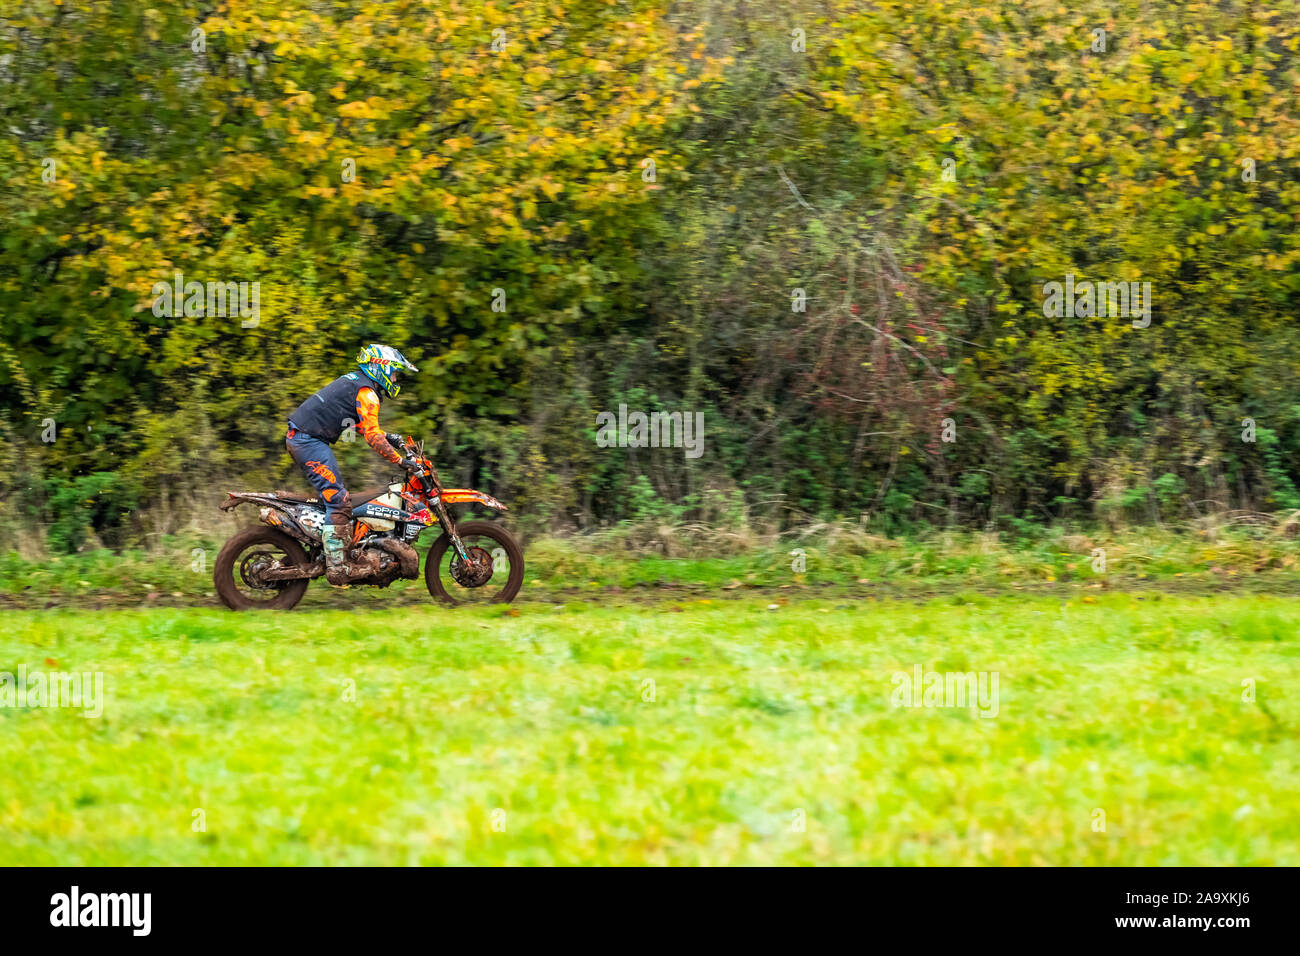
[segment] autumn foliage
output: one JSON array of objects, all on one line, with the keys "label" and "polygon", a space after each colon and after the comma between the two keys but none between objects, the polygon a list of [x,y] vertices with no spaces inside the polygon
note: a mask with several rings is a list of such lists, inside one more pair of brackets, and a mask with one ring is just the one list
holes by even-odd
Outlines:
[{"label": "autumn foliage", "polygon": [[[282,2],[159,3],[29,0],[0,7],[0,493],[0,513],[50,520],[70,506],[106,541],[128,540],[164,495],[203,506],[216,481],[294,482],[282,441],[284,415],[369,340],[396,344],[422,368],[385,421],[433,439],[448,473],[509,500],[539,525],[574,529],[645,516],[716,519],[737,503],[773,525],[862,513],[889,529],[1113,515],[1161,521],[1221,510],[1298,507],[1300,304],[1300,5],[1152,2],[744,2]],[[595,415],[617,406],[705,412],[704,456],[596,447]],[[1154,303],[1146,326],[1124,317],[1044,315],[1042,286],[1070,275],[1096,282],[1150,282]],[[200,282],[260,282],[259,319],[155,314],[153,287],[179,273]],[[340,456],[358,480],[380,468],[360,443]]]}]

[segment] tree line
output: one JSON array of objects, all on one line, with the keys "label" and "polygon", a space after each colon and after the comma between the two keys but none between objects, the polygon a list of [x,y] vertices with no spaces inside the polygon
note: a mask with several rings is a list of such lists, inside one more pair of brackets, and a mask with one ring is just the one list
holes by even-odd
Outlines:
[{"label": "tree line", "polygon": [[[758,521],[773,527],[846,516],[895,533],[933,526],[1001,527],[1056,520],[1170,521],[1230,509],[1300,508],[1296,305],[1300,303],[1298,3],[1060,2],[580,2],[576,0],[308,3],[33,2],[0,12],[0,386],[0,514],[43,531],[51,548],[132,541],[161,501],[207,508],[228,482],[297,486],[282,440],[285,415],[372,340],[397,345],[422,368],[385,412],[386,425],[429,438],[448,480],[485,487],[540,528],[582,530],[628,520]],[[698,455],[599,438],[601,418],[625,407],[644,416],[679,414],[704,423]],[[359,443],[339,447],[344,470],[358,486],[383,470]]]}]

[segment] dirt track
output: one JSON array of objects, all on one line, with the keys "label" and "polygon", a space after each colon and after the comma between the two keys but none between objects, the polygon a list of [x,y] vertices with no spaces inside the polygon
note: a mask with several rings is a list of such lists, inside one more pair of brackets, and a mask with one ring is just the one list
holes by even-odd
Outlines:
[{"label": "dirt track", "polygon": [[[768,587],[741,584],[721,587],[665,583],[632,587],[572,587],[564,588],[524,587],[516,604],[606,603],[614,606],[670,604],[676,601],[729,600],[766,596],[776,601],[805,600],[838,600],[864,602],[887,600],[926,600],[1014,594],[1059,596],[1062,600],[1081,599],[1107,593],[1190,595],[1300,595],[1300,580],[1292,576],[1259,575],[1234,578],[1159,578],[1122,580],[1104,587],[1072,582],[1039,582],[998,586],[974,585],[958,581],[932,580],[856,584],[814,583]],[[136,594],[115,591],[73,595],[36,593],[0,596],[0,610],[168,608],[222,608],[214,592]],[[421,583],[415,582],[387,589],[356,587],[337,592],[318,582],[310,588],[300,608],[326,608],[434,605],[433,601]]]}]

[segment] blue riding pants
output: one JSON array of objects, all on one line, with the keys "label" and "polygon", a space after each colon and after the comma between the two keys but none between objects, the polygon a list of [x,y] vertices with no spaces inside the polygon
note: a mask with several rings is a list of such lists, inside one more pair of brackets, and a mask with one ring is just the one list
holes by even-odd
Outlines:
[{"label": "blue riding pants", "polygon": [[339,475],[339,466],[329,444],[297,429],[291,425],[286,436],[286,448],[293,459],[303,470],[308,480],[326,506],[326,516],[340,533],[345,533],[352,519],[352,510],[350,497]]}]

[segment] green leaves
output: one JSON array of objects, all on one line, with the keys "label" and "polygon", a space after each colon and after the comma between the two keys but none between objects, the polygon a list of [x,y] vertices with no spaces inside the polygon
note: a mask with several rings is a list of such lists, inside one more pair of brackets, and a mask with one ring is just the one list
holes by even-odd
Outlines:
[{"label": "green leaves", "polygon": [[[1293,91],[1300,22],[1293,0],[1242,17],[1209,5],[1038,1],[975,4],[839,0],[813,15],[770,0],[726,0],[706,25],[658,2],[364,2],[329,6],[230,0],[205,19],[183,8],[68,0],[58,8],[23,8],[1,23],[0,167],[17,187],[0,193],[0,405],[25,434],[48,417],[79,438],[24,450],[48,476],[123,470],[154,491],[203,474],[282,466],[273,426],[301,397],[343,370],[360,340],[394,340],[424,366],[394,410],[408,430],[452,429],[456,448],[485,447],[474,463],[530,495],[555,468],[562,473],[535,504],[584,522],[619,516],[639,474],[662,500],[684,501],[707,476],[685,465],[590,459],[586,414],[633,388],[708,410],[720,450],[706,480],[827,514],[902,509],[916,521],[970,474],[988,475],[989,508],[1020,512],[1063,495],[1087,500],[1115,481],[1141,487],[1172,474],[1192,500],[1284,493],[1300,443],[1297,391],[1300,183]],[[1151,282],[1156,305],[1146,328],[1119,317],[1044,314],[1043,285],[1070,275],[1091,282]],[[260,282],[260,318],[153,315],[153,284],[179,273],[200,282]],[[200,469],[167,462],[165,442],[183,428],[203,435]],[[1267,456],[1233,437],[1247,403],[1273,435]],[[963,437],[941,448],[933,437],[949,416]],[[792,28],[806,30],[806,51],[791,50]]]}]

